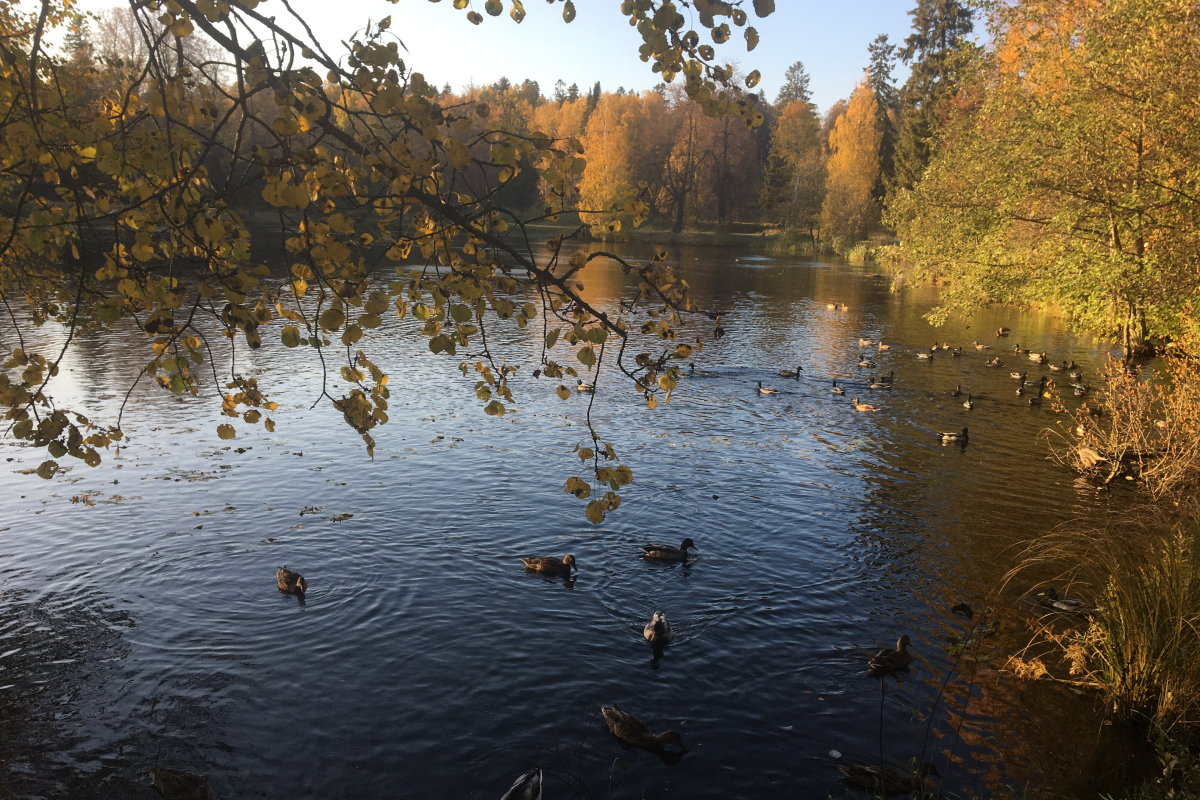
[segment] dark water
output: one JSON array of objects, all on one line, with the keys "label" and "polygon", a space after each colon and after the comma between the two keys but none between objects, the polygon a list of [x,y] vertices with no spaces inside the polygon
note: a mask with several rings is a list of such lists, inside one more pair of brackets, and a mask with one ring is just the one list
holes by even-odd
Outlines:
[{"label": "dark water", "polygon": [[[880,685],[864,676],[865,654],[911,633],[918,658],[909,675],[887,684],[882,713],[885,756],[900,764],[924,751],[946,776],[946,795],[1074,792],[1092,775],[1100,729],[1092,699],[998,677],[994,669],[1028,637],[1009,598],[993,594],[1019,543],[1075,515],[1094,513],[1096,497],[1047,460],[1037,433],[1057,420],[1049,405],[1030,409],[1005,370],[988,370],[969,341],[986,340],[1008,365],[1052,375],[1010,350],[1016,342],[1094,371],[1108,349],[1075,338],[1054,318],[990,310],[934,330],[921,317],[935,299],[922,289],[890,293],[889,281],[869,268],[685,249],[677,253],[701,304],[720,303],[728,335],[695,359],[710,375],[681,382],[670,405],[650,412],[611,369],[602,374],[593,417],[636,476],[618,512],[594,527],[562,482],[577,469],[586,397],[558,400],[549,383],[532,381],[534,335],[514,327],[495,332],[522,354],[517,408],[502,419],[486,417],[468,379],[393,316],[366,349],[391,375],[391,422],[378,430],[375,460],[329,407],[313,410],[316,358],[272,343],[239,361],[281,402],[275,434],[243,426],[232,443],[215,438],[219,404],[137,387],[124,424],[130,438],[120,457],[46,482],[15,471],[35,467],[44,457],[6,442],[0,486],[0,784],[21,795],[121,797],[145,792],[144,771],[156,764],[208,772],[219,797],[498,797],[530,763],[547,770],[547,797],[842,797],[837,764],[880,757]],[[100,420],[113,412],[146,356],[144,337],[131,334],[117,341],[84,340],[65,365],[57,396]],[[624,751],[603,731],[597,708],[615,702],[660,730],[679,730],[691,751],[674,767],[647,753]],[[947,695],[934,701],[953,664],[944,641],[968,626],[950,606],[996,606],[1002,632],[950,676]],[[520,555],[570,553],[580,571],[573,585],[522,573]],[[693,537],[703,554],[686,566],[643,563],[638,544]],[[625,288],[619,272],[597,264],[582,277],[596,302],[610,307]],[[656,661],[640,630],[657,608],[667,612],[677,638]],[[273,571],[283,563],[304,573],[311,588],[304,603],[276,591]],[[874,370],[858,368],[859,337],[891,343]],[[915,359],[934,339],[967,346],[961,358]],[[934,432],[971,427],[968,447],[943,446]],[[864,378],[896,370],[895,389],[871,392]],[[945,393],[960,383],[977,401],[971,412]],[[880,409],[856,414],[849,399],[856,393]],[[775,376],[798,363],[805,369],[797,382]],[[760,379],[782,392],[765,398],[753,390]],[[848,397],[830,394],[834,376],[842,378]],[[1001,323],[1014,329],[1008,340],[990,334]]]}]

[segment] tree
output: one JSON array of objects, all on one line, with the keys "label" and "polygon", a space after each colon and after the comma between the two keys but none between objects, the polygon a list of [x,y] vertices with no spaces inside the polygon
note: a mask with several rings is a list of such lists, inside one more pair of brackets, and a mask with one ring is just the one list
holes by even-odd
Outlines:
[{"label": "tree", "polygon": [[821,233],[836,250],[844,250],[865,237],[869,229],[878,219],[879,209],[872,192],[878,177],[880,133],[877,126],[878,106],[866,77],[855,87],[845,114],[838,118],[830,138],[830,153],[827,165],[826,190],[821,212]]},{"label": "tree", "polygon": [[899,118],[899,94],[892,78],[897,48],[890,43],[887,34],[881,34],[868,46],[869,56],[868,79],[879,109],[877,125],[880,131],[880,175],[873,192],[876,200],[882,202],[888,186],[892,183],[895,171],[895,151]]},{"label": "tree", "polygon": [[913,20],[913,33],[906,37],[899,56],[911,66],[911,74],[901,92],[900,127],[895,150],[894,184],[903,188],[910,188],[919,180],[932,154],[937,134],[947,116],[948,108],[957,86],[956,71],[963,60],[960,55],[971,56],[964,38],[974,30],[972,11],[960,0],[918,0],[917,6],[909,13]]},{"label": "tree", "polygon": [[[420,320],[430,351],[478,378],[475,391],[487,415],[503,415],[514,400],[511,365],[485,330],[504,325],[526,327],[541,314],[545,345],[535,377],[558,380],[607,365],[626,377],[653,408],[670,388],[693,345],[677,340],[678,314],[694,310],[685,287],[661,259],[640,266],[618,260],[643,289],[614,316],[590,305],[576,274],[595,255],[559,262],[562,244],[582,229],[547,241],[548,260],[533,257],[522,218],[495,202],[503,187],[532,169],[567,202],[586,163],[579,141],[533,137],[502,128],[486,101],[442,104],[434,87],[404,63],[388,16],[351,38],[344,53],[333,57],[300,18],[263,16],[250,2],[129,4],[128,16],[139,36],[112,43],[126,52],[91,66],[57,62],[44,43],[72,20],[67,0],[46,0],[30,12],[0,3],[0,101],[6,127],[0,150],[0,295],[19,341],[0,371],[0,397],[14,437],[49,452],[37,473],[49,479],[67,455],[94,466],[124,435],[120,420],[93,421],[55,402],[52,382],[83,332],[100,338],[132,328],[146,334],[148,360],[139,374],[168,392],[196,397],[210,385],[221,395],[220,439],[236,437],[236,424],[274,426],[270,386],[239,370],[239,348],[305,347],[323,367],[319,397],[355,430],[373,455],[372,430],[388,421],[388,377],[366,352],[389,310]],[[751,126],[762,123],[754,95],[744,94],[674,5],[646,2],[624,9],[643,39],[643,56],[666,81],[681,76],[684,92],[706,113],[734,113]],[[578,450],[586,477],[570,477],[566,491],[590,499],[586,516],[596,523],[618,505],[632,474],[594,428],[590,445]],[[250,255],[254,233],[245,216],[261,209],[277,222],[267,236],[286,245],[282,287],[267,281],[273,267]],[[740,3],[704,8],[719,43],[748,21]],[[672,350],[658,357],[626,350],[647,320]],[[45,351],[22,333],[28,325],[62,325],[60,345]],[[648,208],[643,199],[627,194],[621,206],[636,221]],[[568,348],[562,365],[551,356],[560,337]],[[225,80],[209,48],[232,68]],[[514,1],[509,15],[519,23],[525,8]],[[479,12],[463,8],[469,23],[485,22]],[[390,284],[380,272],[395,268]]]},{"label": "tree", "polygon": [[915,277],[940,280],[944,305],[932,318],[939,322],[949,312],[995,303],[1060,308],[1073,326],[1114,336],[1129,357],[1146,351],[1148,337],[1185,334],[1187,313],[1200,295],[1200,168],[1200,144],[1191,110],[1200,104],[1200,91],[1192,77],[1200,67],[1194,40],[1194,7],[1184,0],[1148,4],[1119,0],[1100,5],[1025,0],[999,10],[993,22],[994,55],[980,54],[964,74],[963,90],[946,129],[944,145],[915,189],[898,193],[888,214],[903,243],[891,256],[904,262]]},{"label": "tree", "polygon": [[782,108],[792,102],[797,100],[811,105],[812,97],[810,86],[810,77],[807,73],[802,61],[796,61],[785,72],[785,81],[778,94],[775,103],[776,108]]},{"label": "tree", "polygon": [[769,160],[764,180],[762,204],[765,208],[778,215],[785,227],[794,227],[807,231],[815,244],[817,240],[816,231],[825,194],[826,168],[819,123],[810,105],[798,99],[787,104],[780,113],[773,130]]}]

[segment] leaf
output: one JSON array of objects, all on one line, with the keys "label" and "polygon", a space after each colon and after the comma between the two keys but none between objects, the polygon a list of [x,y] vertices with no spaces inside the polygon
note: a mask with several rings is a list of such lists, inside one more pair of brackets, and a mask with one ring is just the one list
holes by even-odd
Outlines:
[{"label": "leaf", "polygon": [[36,474],[41,478],[47,480],[51,479],[59,470],[59,466],[56,461],[48,460],[41,463],[36,470]]},{"label": "leaf", "polygon": [[586,515],[589,521],[594,524],[598,524],[604,520],[605,516],[605,509],[603,504],[595,500],[591,500],[586,507]]},{"label": "leaf", "polygon": [[285,326],[281,332],[281,342],[287,347],[292,348],[297,347],[300,343],[300,330],[295,326]]},{"label": "leaf", "polygon": [[566,400],[570,398],[571,394],[570,390],[565,386],[561,385],[557,388],[556,392],[561,399]]},{"label": "leaf", "polygon": [[269,432],[273,432],[275,429],[275,424],[273,420],[267,417],[264,421],[264,428]]},{"label": "leaf", "polygon": [[565,492],[575,495],[578,499],[585,499],[591,495],[591,488],[589,484],[576,476],[571,476],[565,483]]},{"label": "leaf", "polygon": [[554,329],[547,334],[545,340],[547,349],[553,348],[559,337],[560,333],[560,329]]},{"label": "leaf", "polygon": [[506,407],[496,400],[492,400],[484,409],[485,413],[492,416],[503,416],[506,412]]},{"label": "leaf", "polygon": [[564,5],[563,14],[563,18],[566,23],[571,23],[575,18],[576,14],[576,10],[572,0],[568,0]]},{"label": "leaf", "polygon": [[462,304],[456,304],[451,306],[450,312],[453,319],[459,323],[465,323],[470,321],[472,317],[472,311],[470,307]]},{"label": "leaf", "polygon": [[234,439],[236,432],[233,426],[226,424],[222,424],[217,427],[217,433],[220,439],[225,440]]},{"label": "leaf", "polygon": [[774,0],[753,0],[753,5],[756,16],[763,18],[768,16],[775,11],[775,4]]},{"label": "leaf", "polygon": [[586,366],[590,366],[594,365],[596,360],[595,353],[592,347],[588,346],[581,349],[576,355],[577,359]]},{"label": "leaf", "polygon": [[471,157],[469,149],[460,140],[453,138],[448,138],[443,141],[443,145],[448,159],[455,168],[460,171],[464,170],[470,165]]},{"label": "leaf", "polygon": [[648,406],[646,407],[652,410],[657,407],[658,403],[656,396],[652,395],[647,398],[646,405]]},{"label": "leaf", "polygon": [[341,328],[345,320],[345,316],[342,311],[335,309],[328,309],[320,315],[318,321],[322,329],[329,331],[335,331]]},{"label": "leaf", "polygon": [[744,35],[747,45],[747,51],[753,51],[757,46],[759,42],[759,35],[757,31],[754,27],[749,27],[744,31]]}]

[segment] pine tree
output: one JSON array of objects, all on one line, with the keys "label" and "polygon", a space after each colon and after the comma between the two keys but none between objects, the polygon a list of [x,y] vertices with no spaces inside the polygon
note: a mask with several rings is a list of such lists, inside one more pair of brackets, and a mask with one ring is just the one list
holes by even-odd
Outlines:
[{"label": "pine tree", "polygon": [[868,47],[870,62],[868,69],[868,81],[878,106],[877,125],[881,135],[879,154],[880,160],[880,174],[872,195],[881,202],[886,193],[886,188],[892,182],[895,170],[894,162],[899,114],[899,93],[892,78],[897,48],[889,42],[887,34],[880,34]]},{"label": "pine tree", "polygon": [[972,10],[959,0],[918,0],[917,7],[908,13],[913,19],[913,33],[905,39],[900,55],[905,62],[912,64],[912,72],[901,93],[900,106],[900,130],[895,150],[893,186],[911,188],[920,178],[929,162],[933,146],[947,100],[954,95],[956,83],[953,67],[953,57],[966,44],[963,38],[974,30]]},{"label": "pine tree", "polygon": [[796,100],[800,100],[811,106],[812,94],[810,86],[810,77],[806,71],[802,61],[797,61],[788,68],[785,73],[785,81],[779,92],[775,104],[777,109],[781,109],[789,103]]}]

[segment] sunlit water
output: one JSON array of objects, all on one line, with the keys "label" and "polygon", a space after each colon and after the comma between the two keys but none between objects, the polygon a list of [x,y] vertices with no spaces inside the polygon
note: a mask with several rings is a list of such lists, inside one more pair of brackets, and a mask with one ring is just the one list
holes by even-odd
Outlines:
[{"label": "sunlit water", "polygon": [[[236,441],[220,442],[210,377],[206,398],[182,401],[142,382],[132,394],[121,456],[46,482],[23,473],[45,457],[5,441],[0,510],[0,785],[42,796],[119,797],[145,792],[145,770],[157,764],[209,773],[218,797],[497,797],[533,763],[547,770],[546,797],[841,797],[838,763],[880,758],[880,684],[864,676],[866,654],[909,632],[918,657],[909,675],[887,682],[882,711],[884,756],[901,764],[925,751],[945,776],[944,792],[993,794],[1007,786],[1034,793],[1077,783],[1094,757],[1092,701],[1028,688],[993,672],[1028,636],[1008,596],[990,599],[1021,542],[1075,515],[1094,513],[1097,498],[1048,460],[1038,433],[1058,420],[1049,403],[1032,410],[1004,370],[985,369],[970,340],[985,340],[1008,366],[1054,376],[1010,351],[1015,342],[1094,371],[1108,349],[1071,336],[1056,318],[993,310],[934,329],[922,318],[935,298],[924,290],[889,291],[890,281],[869,268],[687,248],[675,253],[701,305],[720,309],[728,335],[694,359],[709,374],[682,381],[670,404],[650,412],[610,366],[600,376],[593,420],[636,476],[619,510],[597,527],[562,486],[577,469],[587,396],[558,400],[551,383],[531,379],[537,334],[507,326],[492,333],[518,353],[517,407],[501,420],[484,415],[468,378],[394,317],[364,345],[391,375],[392,405],[372,462],[357,436],[328,405],[309,410],[320,383],[314,353],[272,343],[238,362],[281,402],[274,434],[240,424]],[[57,396],[108,422],[146,356],[144,336],[83,340],[65,362]],[[996,605],[1002,632],[984,650],[965,716],[959,710],[971,673],[963,663],[925,725],[951,663],[945,639],[970,627],[950,607]],[[678,730],[691,750],[676,766],[619,746],[603,729],[598,706],[615,702],[659,730]],[[571,553],[580,567],[573,585],[523,573],[518,557]],[[693,537],[702,555],[682,567],[642,562],[637,545],[653,539],[674,544]],[[590,298],[608,308],[628,290],[618,270],[596,264],[583,275]],[[676,641],[656,660],[640,630],[658,608],[675,626]],[[285,564],[304,573],[311,587],[304,602],[276,591],[273,571]],[[916,359],[935,339],[965,346],[962,358]],[[970,426],[969,446],[943,446],[934,433]],[[893,370],[895,389],[871,392],[864,379]],[[946,393],[958,384],[975,398],[973,411]],[[879,407],[878,414],[854,412],[854,394]],[[892,344],[890,352],[859,347],[859,337]],[[777,396],[756,394],[757,379],[781,389]],[[857,367],[860,349],[878,361],[875,369]],[[846,398],[830,393],[834,376],[848,389]],[[776,373],[802,364],[798,382]]]}]

